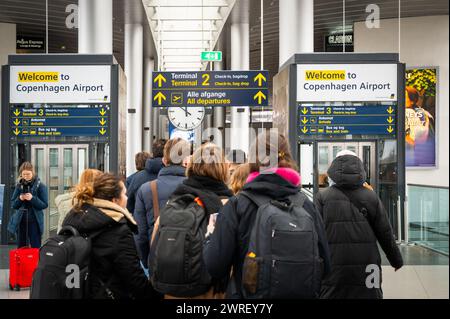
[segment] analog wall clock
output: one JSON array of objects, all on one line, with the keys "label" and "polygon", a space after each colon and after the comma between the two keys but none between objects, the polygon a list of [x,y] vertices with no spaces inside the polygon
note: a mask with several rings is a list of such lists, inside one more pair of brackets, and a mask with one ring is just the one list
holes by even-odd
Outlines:
[{"label": "analog wall clock", "polygon": [[205,108],[201,107],[183,107],[172,107],[168,108],[168,117],[171,123],[178,129],[186,131],[194,130],[196,128],[201,124],[204,118],[205,114]]}]

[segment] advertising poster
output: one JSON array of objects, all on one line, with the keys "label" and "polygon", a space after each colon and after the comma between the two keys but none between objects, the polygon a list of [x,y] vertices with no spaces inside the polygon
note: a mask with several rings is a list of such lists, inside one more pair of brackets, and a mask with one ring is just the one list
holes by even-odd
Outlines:
[{"label": "advertising poster", "polygon": [[406,108],[405,112],[406,118],[405,124],[406,136],[406,167],[436,167],[436,132],[435,128],[436,118],[436,99],[437,77],[437,68],[418,68],[416,69],[410,69],[406,71],[406,91],[405,104]]}]

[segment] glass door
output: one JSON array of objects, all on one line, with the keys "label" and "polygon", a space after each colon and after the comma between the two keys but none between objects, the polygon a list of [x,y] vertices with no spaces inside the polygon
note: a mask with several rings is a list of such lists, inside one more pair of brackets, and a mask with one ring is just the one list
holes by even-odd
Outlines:
[{"label": "glass door", "polygon": [[48,187],[49,199],[49,206],[45,213],[45,226],[43,240],[56,234],[59,217],[59,213],[55,201],[56,197],[62,194],[72,191],[83,171],[87,168],[88,160],[88,145],[32,145],[32,163],[36,168],[36,172],[41,181]]}]

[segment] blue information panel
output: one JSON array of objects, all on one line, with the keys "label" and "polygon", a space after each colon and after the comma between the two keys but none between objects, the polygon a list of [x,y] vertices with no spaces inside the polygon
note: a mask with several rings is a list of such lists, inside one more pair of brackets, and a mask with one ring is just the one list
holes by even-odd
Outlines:
[{"label": "blue information panel", "polygon": [[109,133],[109,108],[104,106],[102,107],[76,108],[27,108],[29,109],[14,107],[11,108],[10,125],[13,137],[57,137],[90,136],[107,137]]},{"label": "blue information panel", "polygon": [[340,106],[308,106],[300,105],[298,108],[299,135],[390,135],[394,137],[396,133],[396,107],[391,105]]},{"label": "blue information panel", "polygon": [[215,107],[238,106],[268,106],[268,71],[214,71],[206,72],[154,72],[152,80],[152,94],[153,106],[158,107],[175,107],[179,106],[188,107]]}]

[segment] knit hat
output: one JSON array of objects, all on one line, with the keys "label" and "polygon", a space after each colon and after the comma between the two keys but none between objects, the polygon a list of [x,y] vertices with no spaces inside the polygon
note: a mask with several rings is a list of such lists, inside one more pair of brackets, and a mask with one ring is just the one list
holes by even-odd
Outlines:
[{"label": "knit hat", "polygon": [[352,151],[348,150],[343,150],[339,152],[338,152],[336,156],[336,158],[347,155],[349,155],[353,156],[358,157],[356,153]]}]

